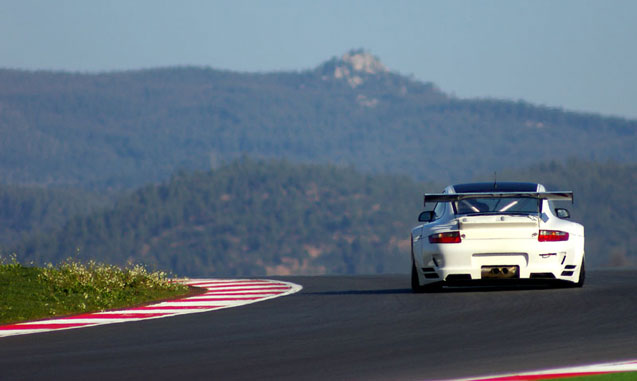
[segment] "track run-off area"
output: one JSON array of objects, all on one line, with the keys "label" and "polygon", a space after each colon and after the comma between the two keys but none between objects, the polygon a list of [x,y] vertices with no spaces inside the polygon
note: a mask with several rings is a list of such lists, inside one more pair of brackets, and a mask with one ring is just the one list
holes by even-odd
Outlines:
[{"label": "track run-off area", "polygon": [[205,379],[240,380],[266,379],[287,380],[437,380],[458,379],[605,363],[631,362],[637,359],[637,270],[594,270],[588,272],[586,285],[581,289],[551,287],[547,285],[521,285],[506,287],[478,287],[449,289],[430,294],[413,294],[409,288],[409,275],[275,277],[276,281],[303,286],[301,291],[259,303],[192,314],[176,314],[169,318],[152,319],[0,338],[0,380],[99,379]]}]

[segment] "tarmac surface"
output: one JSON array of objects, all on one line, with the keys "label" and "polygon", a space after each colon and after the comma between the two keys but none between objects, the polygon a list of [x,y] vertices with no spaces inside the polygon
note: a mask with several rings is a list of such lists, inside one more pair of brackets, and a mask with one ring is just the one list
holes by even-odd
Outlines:
[{"label": "tarmac surface", "polygon": [[429,380],[458,378],[615,361],[637,359],[637,270],[599,270],[587,272],[587,282],[583,288],[550,288],[546,285],[460,288],[429,294],[414,294],[409,290],[409,275],[301,277],[272,277],[302,285],[303,291],[292,295],[241,307],[175,317],[54,332],[0,338],[0,380],[146,379],[275,380]]}]

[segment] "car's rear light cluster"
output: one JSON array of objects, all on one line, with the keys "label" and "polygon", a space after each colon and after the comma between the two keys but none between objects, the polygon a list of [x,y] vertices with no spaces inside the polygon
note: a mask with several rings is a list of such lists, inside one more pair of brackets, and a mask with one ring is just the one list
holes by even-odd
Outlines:
[{"label": "car's rear light cluster", "polygon": [[429,242],[433,244],[445,243],[460,243],[461,241],[460,233],[457,231],[452,232],[438,233],[429,236]]},{"label": "car's rear light cluster", "polygon": [[548,242],[567,241],[569,238],[569,233],[567,232],[552,230],[539,230],[538,241],[541,242]]}]

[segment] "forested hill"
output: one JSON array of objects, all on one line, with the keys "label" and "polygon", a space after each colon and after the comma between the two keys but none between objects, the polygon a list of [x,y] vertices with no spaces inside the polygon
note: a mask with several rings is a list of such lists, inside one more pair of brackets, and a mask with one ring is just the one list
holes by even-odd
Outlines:
[{"label": "forested hill", "polygon": [[84,215],[96,210],[108,207],[115,195],[110,196],[95,192],[84,191],[80,189],[31,187],[14,185],[6,185],[0,184],[0,247],[9,247],[27,236],[36,234],[49,233],[64,225],[70,218],[80,215]]},{"label": "forested hill", "polygon": [[[421,209],[423,192],[439,192],[445,184],[431,185],[418,184],[406,176],[366,175],[353,169],[324,165],[302,165],[276,161],[265,162],[243,159],[211,171],[179,174],[162,184],[145,186],[118,200],[113,208],[73,218],[54,233],[33,235],[13,247],[21,261],[56,262],[70,256],[105,261],[110,263],[141,262],[189,276],[257,276],[269,274],[337,274],[405,272],[409,270],[409,231]],[[637,165],[603,164],[572,160],[568,164],[549,163],[498,175],[503,180],[543,181],[551,189],[575,190],[575,205],[563,205],[571,210],[574,220],[585,224],[587,260],[591,266],[625,266],[637,264],[637,243],[634,236],[636,202],[633,193],[636,185]]]},{"label": "forested hill", "polygon": [[262,163],[244,159],[213,171],[176,175],[166,184],[146,186],[118,201],[113,209],[71,219],[57,234],[35,236],[23,243],[17,250],[20,259],[37,263],[56,262],[69,256],[104,261],[111,263],[141,262],[189,276],[214,275],[235,276],[274,274],[371,273],[404,271],[408,263],[408,230],[419,210],[422,187],[406,177],[364,175],[353,170],[329,166],[295,165],[283,162]]},{"label": "forested hill", "polygon": [[443,183],[509,167],[522,167],[541,161],[574,157],[595,160],[613,159],[622,162],[636,162],[636,121],[570,112],[518,102],[450,97],[430,83],[424,83],[390,71],[374,57],[362,51],[354,51],[306,71],[253,74],[222,71],[208,68],[184,67],[94,74],[0,70],[0,184],[64,184],[96,189],[135,187],[167,179],[176,169],[208,170],[245,154],[263,158],[286,158],[291,161],[345,164],[369,173],[403,173],[421,181],[437,180]]}]

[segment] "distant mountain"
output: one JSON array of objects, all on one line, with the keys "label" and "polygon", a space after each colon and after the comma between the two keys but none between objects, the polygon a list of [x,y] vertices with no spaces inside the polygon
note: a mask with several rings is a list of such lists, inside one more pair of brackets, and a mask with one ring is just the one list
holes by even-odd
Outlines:
[{"label": "distant mountain", "polygon": [[541,161],[576,157],[594,161],[610,159],[635,163],[637,121],[564,111],[525,103],[484,99],[458,99],[447,95],[430,83],[424,83],[390,71],[375,57],[364,51],[352,51],[339,58],[334,58],[311,70],[260,74],[223,71],[206,68],[184,67],[94,74],[0,70],[0,183],[11,184],[70,185],[96,189],[131,188],[167,179],[176,169],[207,170],[245,155],[263,158],[284,158],[295,162],[349,165],[369,173],[393,173],[406,174],[420,181],[450,182],[509,167],[522,167]]},{"label": "distant mountain", "polygon": [[[16,251],[21,261],[56,262],[70,256],[114,263],[141,262],[188,276],[256,276],[278,274],[345,274],[406,272],[409,268],[409,228],[417,224],[416,217],[421,210],[423,192],[439,192],[445,184],[429,185],[418,184],[406,176],[366,175],[352,169],[323,165],[302,165],[276,161],[261,162],[243,158],[213,171],[178,174],[163,184],[145,186],[117,201],[114,207],[74,217],[53,233],[31,235],[4,252]],[[633,194],[637,181],[637,165],[599,164],[582,161],[570,161],[566,164],[551,162],[516,171],[497,175],[503,180],[541,181],[552,190],[575,190],[575,205],[563,205],[571,210],[574,220],[585,225],[587,262],[591,266],[637,266],[637,242],[634,236],[636,202]]]}]

